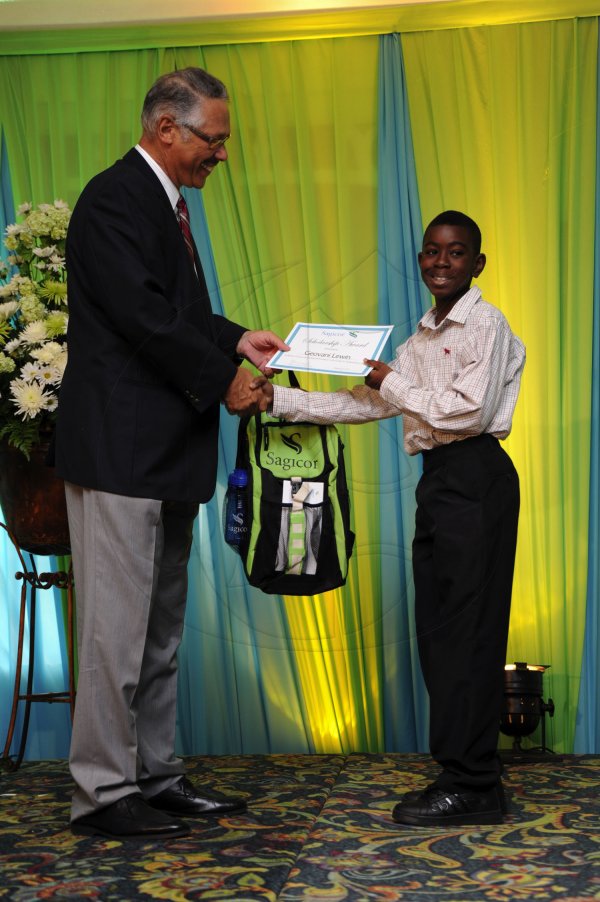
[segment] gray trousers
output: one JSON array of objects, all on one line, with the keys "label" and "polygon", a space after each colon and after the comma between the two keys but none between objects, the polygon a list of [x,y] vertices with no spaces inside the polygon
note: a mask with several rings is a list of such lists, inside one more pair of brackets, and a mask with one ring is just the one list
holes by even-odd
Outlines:
[{"label": "gray trousers", "polygon": [[76,593],[79,676],[69,764],[76,785],[71,814],[73,820],[138,791],[148,798],[168,787],[183,773],[182,761],[175,756],[177,673],[176,655],[183,629],[187,590],[187,568],[198,505],[128,497],[87,489],[65,483]]}]

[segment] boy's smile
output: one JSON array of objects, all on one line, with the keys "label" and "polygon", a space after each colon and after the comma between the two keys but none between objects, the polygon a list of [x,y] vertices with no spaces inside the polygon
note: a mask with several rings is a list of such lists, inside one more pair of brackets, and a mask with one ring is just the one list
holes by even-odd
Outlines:
[{"label": "boy's smile", "polygon": [[425,234],[422,249],[418,256],[422,279],[436,300],[436,306],[445,316],[457,300],[464,295],[470,286],[472,279],[481,273],[485,265],[485,256],[474,247],[472,236],[464,226],[444,224],[431,227]]}]

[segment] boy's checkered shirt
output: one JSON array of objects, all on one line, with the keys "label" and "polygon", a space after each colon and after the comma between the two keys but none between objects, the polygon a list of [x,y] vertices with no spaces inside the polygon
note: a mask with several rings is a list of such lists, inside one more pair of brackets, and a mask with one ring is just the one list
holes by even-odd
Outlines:
[{"label": "boy's checkered shirt", "polygon": [[393,372],[387,375],[378,391],[361,385],[333,392],[306,392],[275,385],[272,414],[292,421],[307,420],[320,423],[361,423],[403,414],[404,449],[411,454],[483,433],[489,433],[503,440],[510,432],[525,360],[525,349],[521,340],[513,334],[505,317],[497,308],[484,301],[478,288],[473,286],[455,305],[440,325],[435,326],[435,308],[430,309],[422,318],[414,334],[397,349],[394,361],[390,365]]}]

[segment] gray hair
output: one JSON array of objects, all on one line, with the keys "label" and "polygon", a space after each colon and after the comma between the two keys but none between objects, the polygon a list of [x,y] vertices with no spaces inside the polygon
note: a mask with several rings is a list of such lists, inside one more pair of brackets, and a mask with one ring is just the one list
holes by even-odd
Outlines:
[{"label": "gray hair", "polygon": [[201,68],[189,67],[160,76],[147,93],[143,105],[141,117],[142,126],[145,133],[154,133],[161,116],[168,114],[177,122],[183,122],[192,117],[202,99],[216,99],[229,100],[227,89],[224,83]]}]

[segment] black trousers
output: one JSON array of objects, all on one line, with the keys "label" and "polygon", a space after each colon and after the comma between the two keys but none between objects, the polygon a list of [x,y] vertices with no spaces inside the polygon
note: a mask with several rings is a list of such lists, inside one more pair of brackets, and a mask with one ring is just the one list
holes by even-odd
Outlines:
[{"label": "black trousers", "polygon": [[497,752],[519,509],[519,479],[511,460],[493,436],[483,435],[423,452],[423,474],[417,487],[416,529],[413,545],[413,562],[419,654],[430,701],[430,752],[443,769],[435,783],[447,789],[485,789],[497,784],[502,768]]}]

